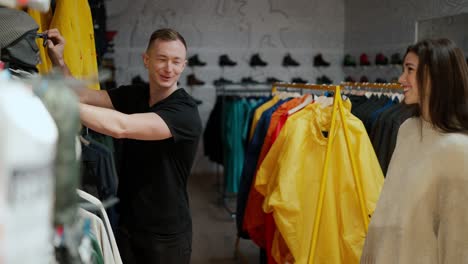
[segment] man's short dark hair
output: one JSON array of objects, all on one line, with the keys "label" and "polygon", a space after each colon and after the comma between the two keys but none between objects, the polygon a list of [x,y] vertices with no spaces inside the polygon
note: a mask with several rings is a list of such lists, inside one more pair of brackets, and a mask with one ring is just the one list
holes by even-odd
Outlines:
[{"label": "man's short dark hair", "polygon": [[185,40],[181,34],[175,30],[168,28],[163,28],[157,30],[153,32],[150,38],[148,45],[147,50],[149,50],[154,41],[158,39],[166,41],[174,41],[178,40],[182,42],[185,47],[186,51],[187,50],[187,46]]}]

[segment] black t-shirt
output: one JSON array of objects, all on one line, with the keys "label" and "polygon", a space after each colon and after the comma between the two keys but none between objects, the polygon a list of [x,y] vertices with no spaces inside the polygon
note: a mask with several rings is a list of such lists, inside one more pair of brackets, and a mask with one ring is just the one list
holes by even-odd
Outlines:
[{"label": "black t-shirt", "polygon": [[108,93],[115,109],[126,114],[154,112],[164,120],[172,133],[172,137],[164,140],[147,141],[143,140],[124,139],[118,194],[120,201],[119,207],[122,223],[130,229],[148,231],[160,234],[174,234],[188,231],[191,227],[191,220],[187,190],[187,179],[191,170],[202,130],[202,126],[196,102],[185,90],[179,89],[163,100],[150,107],[149,102],[149,85],[132,85],[109,90]]}]

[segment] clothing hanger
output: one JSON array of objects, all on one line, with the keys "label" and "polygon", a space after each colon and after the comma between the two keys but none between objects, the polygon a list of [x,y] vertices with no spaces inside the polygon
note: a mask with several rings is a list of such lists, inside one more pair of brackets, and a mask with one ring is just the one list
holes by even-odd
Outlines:
[{"label": "clothing hanger", "polygon": [[[89,202],[81,202],[79,203],[79,207],[85,210],[92,212],[100,212],[101,208],[95,204],[88,201]],[[101,202],[103,208],[107,209],[115,205],[119,202],[119,199],[116,197],[111,197]],[[83,197],[81,198],[85,200],[87,200],[83,198]]]},{"label": "clothing hanger", "polygon": [[288,115],[291,115],[301,110],[311,103],[314,102],[314,98],[313,95],[309,94],[305,94],[307,95],[304,95],[304,99],[302,103],[292,109],[291,108],[288,112]]},{"label": "clothing hanger", "polygon": [[288,88],[286,88],[286,91],[277,91],[271,94],[276,95],[280,98],[278,99],[285,99],[293,97],[301,97],[302,95],[300,93],[296,92],[292,92],[288,91]]},{"label": "clothing hanger", "polygon": [[[120,255],[119,249],[118,249],[114,234],[112,230],[111,225],[103,204],[100,200],[93,196],[81,190],[77,189],[77,193],[79,197],[80,197],[88,202],[96,208],[100,208],[97,211],[102,215],[102,219],[110,240],[111,244],[111,248],[114,254],[114,259],[115,257],[116,264],[121,264],[122,262]],[[114,199],[118,199],[116,198],[114,197]]]}]

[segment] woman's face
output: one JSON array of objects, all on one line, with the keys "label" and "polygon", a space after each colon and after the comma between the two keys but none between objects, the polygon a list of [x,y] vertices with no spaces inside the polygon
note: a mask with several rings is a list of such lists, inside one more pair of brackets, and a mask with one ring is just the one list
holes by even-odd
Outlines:
[{"label": "woman's face", "polygon": [[405,57],[403,65],[403,72],[399,78],[399,83],[403,86],[404,90],[404,96],[405,96],[404,100],[406,104],[420,104],[420,98],[417,81],[417,72],[418,68],[419,60],[418,56],[413,52],[409,52]]}]

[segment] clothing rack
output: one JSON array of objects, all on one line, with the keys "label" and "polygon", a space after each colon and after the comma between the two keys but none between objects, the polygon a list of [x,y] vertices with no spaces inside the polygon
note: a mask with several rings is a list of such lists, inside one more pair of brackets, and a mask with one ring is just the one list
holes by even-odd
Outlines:
[{"label": "clothing rack", "polygon": [[271,92],[271,88],[269,88],[263,85],[260,87],[247,88],[244,86],[237,84],[225,84],[232,87],[228,88],[224,85],[219,87],[216,87],[216,94],[219,95],[229,95],[236,94],[263,93],[269,93]]},{"label": "clothing rack", "polygon": [[394,83],[371,83],[349,82],[343,82],[338,85],[314,84],[286,83],[288,82],[277,82],[272,84],[271,92],[274,93],[278,92],[278,88],[294,88],[301,89],[316,90],[335,91],[337,87],[342,88],[352,87],[353,88],[361,88],[380,89],[384,89],[401,90],[404,88],[400,84]]},{"label": "clothing rack", "polygon": [[328,85],[310,84],[292,83],[281,82],[277,83],[273,83],[272,86],[271,90],[272,94],[278,92],[278,88],[287,88],[285,89],[292,88],[300,89],[315,90],[335,91],[335,90],[337,86],[335,85]]},{"label": "clothing rack", "polygon": [[[378,90],[402,90],[403,88],[400,84],[394,83],[370,83],[348,82],[343,82],[337,85],[289,83],[285,82],[276,82],[271,85],[270,91],[272,95],[284,89],[289,92],[289,88],[298,89],[301,91],[306,90],[333,91],[335,98],[333,108],[336,109],[341,105],[340,109],[343,109],[343,101],[341,98],[341,89],[345,90],[351,88],[359,88]],[[319,198],[317,206],[317,214],[318,218],[314,221],[313,233],[309,255],[309,260],[313,260],[315,256],[320,219],[324,199],[325,187],[327,180],[323,175],[321,179]],[[353,174],[356,184],[357,192],[360,200],[362,217],[364,224],[367,228],[369,222],[364,203],[365,199],[360,178],[357,176],[356,163],[349,148],[347,148],[348,150],[352,165]],[[334,130],[336,125],[335,123],[341,121],[336,119],[337,114],[341,114],[341,120],[345,120],[344,113],[340,110],[333,113],[330,131]],[[348,147],[350,145],[349,136],[349,129],[345,123],[343,123],[343,127]],[[238,237],[235,244],[235,255],[238,256],[243,257],[239,249],[239,242],[240,238]],[[326,158],[323,174],[324,175],[328,175],[329,158]],[[330,144],[327,148],[327,156],[330,156]]]},{"label": "clothing rack", "polygon": [[342,82],[340,85],[343,87],[355,87],[381,89],[400,90],[404,89],[403,88],[400,84],[396,83],[370,83],[350,82]]},{"label": "clothing rack", "polygon": [[[300,84],[294,83],[273,83],[271,91],[273,95],[278,92],[278,88],[294,88],[312,90],[333,91],[335,92],[334,97],[333,109],[338,109],[340,114],[346,140],[348,146],[350,146],[349,135],[349,129],[343,121],[345,118],[345,114],[343,111],[343,101],[341,97],[341,88],[345,89],[351,87],[377,89],[402,89],[402,86],[398,84],[376,83],[342,83],[338,85]],[[330,154],[331,150],[331,144],[327,144],[327,149],[323,173],[320,185],[319,199],[318,199],[316,217],[314,224],[311,245],[309,253],[309,261],[314,260],[318,241],[318,235],[324,201],[325,190],[326,188]],[[353,175],[360,203],[361,213],[362,219],[367,230],[369,222],[368,216],[366,212],[365,198],[362,189],[361,179],[357,176],[356,163],[349,147],[347,147],[348,152],[352,166]],[[336,120],[336,111],[334,110],[332,116],[331,126],[330,131],[335,131],[336,123],[341,121]]]}]

